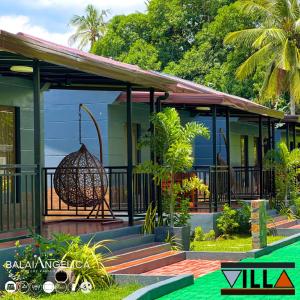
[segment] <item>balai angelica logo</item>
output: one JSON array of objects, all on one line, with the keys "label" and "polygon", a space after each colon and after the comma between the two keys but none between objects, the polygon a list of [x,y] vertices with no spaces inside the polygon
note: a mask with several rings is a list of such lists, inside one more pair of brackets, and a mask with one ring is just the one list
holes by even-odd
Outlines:
[{"label": "balai angelica logo", "polygon": [[[287,262],[284,263],[280,262],[227,262],[225,263],[221,263],[222,272],[230,286],[230,288],[221,288],[221,295],[295,295],[295,288],[286,270],[289,269],[295,268],[295,263]],[[277,269],[281,270],[280,274],[275,282],[269,281],[268,272],[271,269]],[[237,281],[242,273],[242,288],[234,288]],[[256,274],[258,273],[262,274],[262,278]]]},{"label": "balai angelica logo", "polygon": [[85,268],[89,268],[89,263],[87,262],[83,263],[80,261],[73,261],[72,264],[68,261],[64,261],[60,260],[50,259],[43,261],[40,257],[35,255],[36,260],[30,261],[6,261],[4,265],[4,268],[9,270],[10,269],[32,269],[30,270],[39,269],[55,269],[60,267],[69,268],[78,268],[76,269]]}]

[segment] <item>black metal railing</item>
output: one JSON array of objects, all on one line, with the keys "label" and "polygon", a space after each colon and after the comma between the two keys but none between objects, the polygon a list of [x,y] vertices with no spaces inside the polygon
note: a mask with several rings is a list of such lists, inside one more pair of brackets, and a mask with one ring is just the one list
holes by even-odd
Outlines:
[{"label": "black metal railing", "polygon": [[[228,166],[218,166],[217,168],[210,166],[194,166],[193,170],[198,177],[203,180],[204,183],[208,185],[210,192],[209,198],[204,194],[199,194],[194,206],[195,209],[204,208],[209,209],[211,212],[217,203],[217,207],[221,206],[228,202],[229,193],[228,192],[229,185],[228,180],[228,176],[230,176],[230,196],[232,200],[252,199],[256,199],[260,197],[262,192],[262,197],[266,198],[270,198],[274,193],[272,170],[262,170],[262,182],[260,179],[261,173],[259,167],[234,167],[230,168],[230,172],[228,172]],[[262,191],[260,187],[260,186],[262,183]],[[202,204],[207,204],[206,206]]]},{"label": "black metal railing", "polygon": [[[59,198],[55,191],[53,181],[56,168],[44,168],[43,172],[44,180],[44,205],[43,210],[45,216],[86,216],[91,212],[91,207],[83,206],[71,206],[63,202],[63,200]],[[127,167],[119,166],[114,167],[105,167],[108,179],[108,190],[105,197],[111,208],[119,216],[128,216],[127,187]],[[151,177],[147,174],[134,174],[133,179],[133,189],[134,211],[136,215],[141,214],[146,212],[150,198],[150,187]],[[109,209],[105,206],[104,211],[108,213]]]},{"label": "black metal railing", "polygon": [[9,240],[13,231],[15,236],[23,236],[28,234],[28,228],[34,228],[35,212],[35,183],[36,167],[33,165],[0,165],[0,241]]},{"label": "black metal railing", "polygon": [[[191,202],[191,210],[202,211],[200,210],[212,211],[228,202],[228,187],[229,189],[228,178],[229,173],[227,166],[218,166],[217,168],[210,166],[194,166],[192,170],[186,174],[182,174],[176,179],[179,180],[194,175],[198,176],[209,188],[210,194],[194,191],[189,194]],[[256,199],[260,197],[260,177],[261,173],[258,167],[234,167],[230,169],[230,195],[232,200],[251,199]],[[53,182],[54,175],[56,168],[44,168],[44,216],[87,216],[91,210],[91,207],[81,206],[82,207],[70,206],[62,201],[55,192]],[[119,216],[128,216],[127,189],[127,166],[117,166],[115,167],[105,167],[108,178],[108,191],[106,195],[106,199],[113,211]],[[146,174],[133,174],[133,190],[134,214],[136,215],[145,213],[153,195],[152,186],[152,179],[150,175]],[[262,171],[262,193],[264,198],[269,198],[273,191],[271,171]],[[108,208],[104,209],[108,212]]]}]

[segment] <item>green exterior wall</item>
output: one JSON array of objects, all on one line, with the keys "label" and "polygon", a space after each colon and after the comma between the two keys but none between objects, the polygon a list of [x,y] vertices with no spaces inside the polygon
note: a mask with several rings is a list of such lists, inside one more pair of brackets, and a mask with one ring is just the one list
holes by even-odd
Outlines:
[{"label": "green exterior wall", "polygon": [[[108,154],[109,166],[127,166],[127,148],[126,125],[126,103],[115,103],[108,106],[108,143],[109,147]],[[132,120],[133,128],[135,127],[135,124],[140,124],[141,128],[141,136],[145,135],[148,130],[150,126],[149,121],[149,106],[145,104],[132,103]],[[149,160],[150,156],[149,150],[145,149],[142,149],[141,154],[141,161]],[[134,152],[134,165],[136,162],[136,156]],[[133,137],[135,134],[135,130],[133,129]],[[132,148],[135,149],[135,146]]]},{"label": "green exterior wall", "polygon": [[21,164],[34,164],[34,134],[33,103],[33,95],[32,82],[30,81],[18,78],[0,78],[0,105],[19,107],[20,109],[20,138],[21,160]]},{"label": "green exterior wall", "polygon": [[[109,166],[123,166],[127,164],[127,150],[126,145],[127,141],[126,136],[126,103],[115,103],[108,106],[108,133],[109,155]],[[231,118],[230,124],[231,128],[230,136],[231,140],[231,160],[232,166],[241,166],[241,154],[240,137],[247,134],[248,138],[249,167],[254,165],[254,137],[258,137],[259,132],[257,119],[257,123],[242,121],[237,118]],[[133,103],[132,114],[133,128],[135,124],[141,124],[141,135],[143,136],[149,128],[149,107],[147,104]],[[222,151],[222,158],[226,161],[226,151],[222,137],[219,134],[219,130],[222,126],[224,135],[226,131],[225,122],[225,118],[217,117],[217,123],[217,152]],[[200,147],[200,156],[212,156],[212,140],[206,140],[194,147]],[[201,117],[192,117],[189,111],[181,110],[179,112],[183,124],[193,121],[201,122]],[[141,156],[143,161],[148,160],[150,156],[149,150],[143,150]],[[263,139],[267,137],[268,132],[266,126],[263,126]],[[210,120],[206,118],[206,126],[211,127]]]}]

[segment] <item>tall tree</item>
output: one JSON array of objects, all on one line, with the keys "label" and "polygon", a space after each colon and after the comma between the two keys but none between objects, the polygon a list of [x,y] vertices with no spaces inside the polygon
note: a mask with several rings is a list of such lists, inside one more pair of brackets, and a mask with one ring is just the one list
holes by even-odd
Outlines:
[{"label": "tall tree", "polygon": [[289,94],[290,104],[290,111],[292,115],[296,113],[295,105],[300,101],[300,48],[300,9],[298,0],[242,0],[237,3],[242,11],[258,15],[263,21],[255,24],[253,28],[241,30],[229,33],[224,40],[226,44],[241,45],[249,45],[253,50],[252,54],[238,67],[236,74],[237,78],[244,79],[250,76],[262,62],[267,62],[267,69],[261,91],[261,97],[265,99],[276,99],[285,93]]},{"label": "tall tree", "polygon": [[255,22],[256,18],[239,10],[236,4],[235,3],[219,8],[218,13],[212,21],[205,24],[195,37],[195,42],[192,48],[184,53],[183,58],[178,62],[170,62],[164,70],[164,72],[173,74],[177,76],[203,84],[221,91],[252,99],[257,99],[259,84],[262,80],[262,71],[258,69],[255,75],[247,80],[242,84],[235,77],[235,70],[247,57],[251,52],[251,48],[244,45],[240,45],[235,48],[224,46],[223,41],[226,35],[231,31],[240,30],[251,27]]},{"label": "tall tree", "polygon": [[96,54],[111,57],[118,60],[124,60],[129,52],[132,52],[131,47],[136,47],[136,41],[142,40],[154,47],[161,65],[160,71],[172,61],[176,62],[182,58],[185,52],[191,48],[195,42],[195,37],[204,24],[212,20],[216,15],[219,8],[235,0],[184,0],[150,0],[147,5],[147,9],[145,13],[136,13],[125,16],[116,16],[111,19],[108,25],[108,29],[104,38],[95,43],[92,52]]},{"label": "tall tree", "polygon": [[74,27],[76,27],[76,31],[69,39],[69,45],[78,44],[78,48],[81,49],[89,45],[91,47],[99,38],[103,37],[106,32],[106,23],[104,19],[108,15],[108,10],[99,11],[92,5],[87,5],[85,11],[85,15],[82,16],[76,15],[73,16],[69,24]]}]

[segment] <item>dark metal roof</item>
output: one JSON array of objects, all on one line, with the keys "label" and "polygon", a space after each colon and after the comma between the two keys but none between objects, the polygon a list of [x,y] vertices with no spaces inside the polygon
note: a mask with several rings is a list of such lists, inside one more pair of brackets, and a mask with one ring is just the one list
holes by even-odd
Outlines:
[{"label": "dark metal roof", "polygon": [[285,115],[283,121],[285,123],[295,123],[300,124],[300,115]]},{"label": "dark metal roof", "polygon": [[[41,61],[42,73],[42,80],[48,80],[55,83],[64,81],[68,82],[83,82],[94,85],[97,84],[108,87],[117,86],[121,83],[125,84],[128,83],[138,86],[143,87],[143,89],[152,87],[162,91],[193,92],[186,88],[177,86],[177,80],[169,79],[155,72],[143,70],[137,66],[123,63],[107,58],[63,46],[34,37],[23,33],[13,34],[4,31],[0,31],[0,52],[2,49],[1,58],[1,66],[4,62],[9,63],[24,62],[30,64],[30,59],[37,59]],[[3,74],[10,76],[8,66],[4,64]],[[15,57],[9,57],[10,53],[15,54]]]},{"label": "dark metal roof", "polygon": [[[205,91],[203,90],[196,94],[186,93],[172,93],[167,100],[164,100],[163,103],[176,106],[177,105],[194,107],[201,106],[219,105],[242,111],[273,118],[276,119],[283,119],[284,113],[266,107],[258,104],[254,102],[235,96],[229,95],[209,89],[210,91]],[[145,92],[133,92],[133,101],[139,103],[149,103],[149,93]],[[121,93],[118,99],[118,101],[122,102],[126,100],[126,93]],[[156,98],[164,93],[155,93]]]}]

